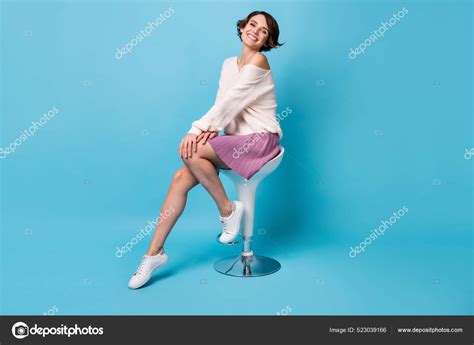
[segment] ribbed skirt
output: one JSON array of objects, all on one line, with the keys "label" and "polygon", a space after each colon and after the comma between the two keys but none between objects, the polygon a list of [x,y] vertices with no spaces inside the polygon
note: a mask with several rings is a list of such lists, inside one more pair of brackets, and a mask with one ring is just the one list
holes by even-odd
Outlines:
[{"label": "ribbed skirt", "polygon": [[246,135],[220,135],[213,138],[208,141],[221,160],[231,169],[246,179],[250,179],[264,165],[278,154],[280,150],[279,139],[278,134],[266,132],[264,133],[254,133]]}]

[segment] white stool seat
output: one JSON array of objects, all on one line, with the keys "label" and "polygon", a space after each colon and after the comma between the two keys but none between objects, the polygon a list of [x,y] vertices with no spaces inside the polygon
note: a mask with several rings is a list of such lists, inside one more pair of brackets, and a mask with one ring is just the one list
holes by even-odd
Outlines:
[{"label": "white stool seat", "polygon": [[243,249],[239,257],[224,258],[218,261],[213,265],[218,272],[228,275],[243,277],[252,277],[270,274],[279,270],[282,266],[275,260],[270,258],[254,255],[251,249],[251,243],[253,236],[254,216],[255,196],[258,185],[263,179],[277,169],[284,155],[284,149],[282,146],[279,154],[267,163],[256,173],[249,179],[244,178],[238,174],[231,170],[219,170],[235,184],[239,200],[244,204],[244,215],[241,223],[242,229],[242,236],[244,243]]}]

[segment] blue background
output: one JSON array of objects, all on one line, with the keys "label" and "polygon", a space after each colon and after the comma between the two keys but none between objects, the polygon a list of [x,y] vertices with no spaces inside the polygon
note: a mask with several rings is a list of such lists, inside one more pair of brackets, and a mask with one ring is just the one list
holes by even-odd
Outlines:
[{"label": "blue background", "polygon": [[[417,315],[473,315],[473,161],[463,158],[464,150],[473,147],[472,3],[468,1],[302,2],[37,2],[33,3],[8,1],[1,4],[1,147],[6,147],[43,114],[57,105],[59,113],[5,159],[1,159],[1,313],[9,315],[42,315],[52,309],[56,315],[162,314]],[[286,154],[280,168],[260,185],[256,199],[255,252],[274,257],[282,263],[282,270],[273,275],[254,279],[229,278],[214,271],[212,262],[224,256],[237,255],[240,248],[221,247],[215,240],[220,225],[215,204],[200,185],[190,192],[187,207],[165,246],[171,260],[144,289],[128,290],[127,282],[148,247],[149,236],[120,258],[116,258],[116,246],[122,246],[159,213],[174,171],[182,166],[177,147],[192,121],[204,114],[214,101],[222,60],[240,54],[241,43],[236,35],[235,22],[257,8],[271,12],[280,23],[282,47],[267,54],[274,74],[279,114],[288,107],[292,111],[281,123]],[[356,258],[349,257],[348,251],[404,205],[410,210]],[[353,61],[348,53],[404,6],[410,12]],[[175,13],[119,61],[115,52],[172,5]],[[234,186],[223,177],[228,193],[235,198]]]}]

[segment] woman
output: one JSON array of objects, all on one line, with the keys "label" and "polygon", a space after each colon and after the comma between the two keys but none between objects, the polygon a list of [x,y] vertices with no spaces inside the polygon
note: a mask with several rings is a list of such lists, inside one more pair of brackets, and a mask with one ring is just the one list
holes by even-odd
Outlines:
[{"label": "woman", "polygon": [[[279,29],[277,22],[270,14],[262,11],[251,12],[245,19],[237,21],[237,32],[242,44],[241,57],[231,57],[225,60],[222,66],[218,90],[214,106],[198,120],[193,122],[190,129],[179,145],[179,154],[184,163],[183,167],[176,171],[162,207],[162,212],[169,215],[165,218],[161,218],[156,228],[147,252],[128,284],[129,288],[136,289],[144,285],[150,278],[153,271],[167,262],[168,257],[163,248],[165,240],[184,209],[188,192],[200,182],[214,200],[218,208],[223,229],[218,241],[228,243],[234,240],[238,234],[243,213],[242,202],[229,200],[218,175],[220,169],[231,169],[245,178],[249,179],[266,163],[277,155],[280,150],[279,141],[282,137],[282,132],[276,117],[276,103],[273,78],[267,59],[261,52],[270,50],[283,45],[278,43]],[[218,136],[218,132],[223,130],[225,135]],[[172,213],[165,211],[172,209]]]}]

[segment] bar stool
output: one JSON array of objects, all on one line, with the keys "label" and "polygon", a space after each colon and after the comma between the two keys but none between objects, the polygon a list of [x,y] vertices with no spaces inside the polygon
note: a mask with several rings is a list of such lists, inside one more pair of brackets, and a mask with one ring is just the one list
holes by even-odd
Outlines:
[{"label": "bar stool", "polygon": [[[239,175],[231,170],[221,170],[223,174],[229,178],[235,185],[238,193],[238,197],[244,206],[244,215],[241,223],[242,229],[243,250],[238,257],[233,256],[221,259],[215,262],[214,267],[220,273],[231,276],[242,277],[253,277],[266,275],[274,273],[281,268],[280,263],[272,258],[254,255],[251,249],[251,243],[253,236],[255,195],[258,186],[261,181],[275,170],[280,164],[284,154],[284,149],[282,146],[279,154],[267,163],[254,175],[248,180]],[[231,244],[236,244],[240,242],[234,242]]]}]

